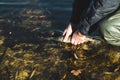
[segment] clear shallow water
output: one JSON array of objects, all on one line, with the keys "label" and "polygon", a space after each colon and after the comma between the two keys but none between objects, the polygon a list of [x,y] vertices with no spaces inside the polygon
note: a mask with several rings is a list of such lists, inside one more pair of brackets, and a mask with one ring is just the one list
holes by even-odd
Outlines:
[{"label": "clear shallow water", "polygon": [[[67,23],[68,23],[71,13],[71,9],[72,1],[68,0],[62,0],[58,1],[54,0],[24,0],[26,1],[22,0],[1,0],[0,3],[0,18],[1,22],[4,18],[4,20],[9,19],[11,20],[12,19],[14,20],[18,18],[24,21],[24,18],[32,16],[35,17],[33,16],[45,15],[47,16],[47,20],[51,21],[52,25],[50,27],[59,29],[63,29],[65,28]],[[38,21],[39,23],[39,20]]]},{"label": "clear shallow water", "polygon": [[[5,59],[1,58],[1,54],[0,54],[0,58],[1,62],[3,62],[2,66],[0,70],[0,78],[3,80],[13,80],[14,78],[18,78],[14,80],[26,80],[31,77],[29,75],[33,75],[32,79],[28,79],[31,80],[50,80],[48,79],[55,80],[60,80],[64,75],[66,71],[65,62],[61,57],[62,53],[62,49],[58,47],[56,47],[58,43],[52,42],[43,39],[47,36],[47,38],[53,29],[58,29],[63,30],[66,26],[68,23],[70,17],[71,11],[71,7],[72,1],[68,0],[57,0],[59,1],[53,0],[0,0],[0,42],[2,37],[4,47],[3,45],[1,46],[0,44],[0,52],[6,55],[4,58]],[[17,61],[17,62],[10,66],[7,65],[3,63],[9,60],[10,64]],[[23,72],[28,74],[28,76],[23,78]],[[12,58],[8,56],[9,54],[15,56]],[[31,61],[32,63],[27,62],[29,63],[26,66],[26,61]],[[25,54],[29,55],[23,58],[24,54]],[[9,73],[5,70],[7,66]],[[22,66],[19,60],[23,60],[21,61],[22,63],[23,61]],[[22,77],[18,74],[22,73]],[[5,76],[3,75],[8,75],[7,74],[11,76]],[[64,70],[59,70],[59,69],[63,69]],[[11,50],[13,51],[11,54]],[[9,57],[10,59],[6,59]],[[33,68],[35,69],[37,70],[33,70]],[[55,65],[55,66],[52,65],[56,64]],[[19,54],[20,51],[20,56]],[[31,55],[33,56],[28,56]]]},{"label": "clear shallow water", "polygon": [[[119,53],[115,47],[113,51],[112,49],[111,51],[112,47],[103,46],[99,47],[93,47],[92,45],[86,44],[75,46],[68,44],[61,43],[44,39],[44,38],[48,37],[53,34],[54,34],[52,31],[57,29],[62,30],[67,26],[71,14],[71,10],[72,0],[57,0],[59,1],[53,0],[0,0],[0,79],[3,80],[119,80],[120,78],[120,67],[119,62],[120,58]],[[77,77],[72,75],[70,70],[73,69],[77,69],[75,68],[82,70],[82,74]],[[73,55],[75,52],[81,60],[77,59],[74,63]],[[90,50],[86,51],[83,49],[84,47],[88,49],[90,48]],[[1,45],[2,43],[3,41],[3,45]],[[117,55],[114,54],[117,53]],[[108,50],[110,51],[105,51]],[[85,62],[84,60],[85,57]]]}]

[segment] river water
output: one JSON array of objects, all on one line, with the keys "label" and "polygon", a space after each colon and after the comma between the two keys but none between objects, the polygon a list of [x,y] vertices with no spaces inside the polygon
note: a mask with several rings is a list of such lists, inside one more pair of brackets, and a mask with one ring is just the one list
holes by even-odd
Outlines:
[{"label": "river water", "polygon": [[[115,48],[109,45],[103,44],[94,46],[91,44],[87,43],[76,46],[69,44],[67,44],[50,40],[49,41],[47,37],[56,36],[55,33],[65,29],[69,21],[71,15],[72,5],[73,0],[57,0],[59,1],[53,0],[0,0],[0,80],[120,80],[120,56],[119,47]],[[72,73],[71,75],[71,69],[76,74],[80,73],[80,75],[76,76],[75,77]],[[76,57],[77,55],[78,59]]]},{"label": "river water", "polygon": [[[0,3],[0,22],[8,20],[6,21],[10,22],[8,23],[18,21],[20,24],[20,20],[21,22],[25,21],[25,19],[29,18],[28,20],[32,19],[31,20],[31,21],[34,20],[32,21],[38,20],[35,22],[39,21],[38,22],[39,26],[36,27],[41,27],[41,26],[39,23],[42,20],[37,18],[38,17],[44,15],[45,15],[45,19],[41,19],[44,20],[44,21],[47,20],[48,22],[49,20],[47,28],[48,27],[59,29],[64,29],[68,23],[71,13],[71,10],[72,0],[62,0],[58,1],[52,0],[1,0]],[[23,24],[22,22],[21,25]],[[43,24],[42,27],[43,26],[44,26]]]},{"label": "river water", "polygon": [[[63,78],[64,79],[66,75],[67,70],[66,69],[66,61],[62,55],[63,53],[61,48],[56,46],[57,43],[44,40],[44,38],[45,38],[54,34],[54,30],[64,30],[67,25],[69,21],[71,13],[72,1],[73,0],[57,0],[59,1],[53,0],[0,0],[0,64],[1,68],[0,69],[0,79],[3,80],[59,80]],[[1,45],[2,41],[4,43]]]}]

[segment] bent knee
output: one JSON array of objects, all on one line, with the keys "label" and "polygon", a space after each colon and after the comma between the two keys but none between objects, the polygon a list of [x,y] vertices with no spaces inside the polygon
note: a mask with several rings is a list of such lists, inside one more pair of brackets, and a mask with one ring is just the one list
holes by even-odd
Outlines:
[{"label": "bent knee", "polygon": [[114,23],[110,21],[106,22],[108,21],[101,23],[100,25],[100,29],[103,36],[107,43],[118,46],[120,46],[120,23],[118,24],[119,23]]},{"label": "bent knee", "polygon": [[109,32],[114,31],[114,26],[112,25],[108,22],[104,22],[100,24],[100,30],[103,35],[104,36],[109,33]]}]

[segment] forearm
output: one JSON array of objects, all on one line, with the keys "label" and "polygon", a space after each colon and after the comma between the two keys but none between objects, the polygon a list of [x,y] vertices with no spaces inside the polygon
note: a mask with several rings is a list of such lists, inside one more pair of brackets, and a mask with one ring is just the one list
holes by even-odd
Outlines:
[{"label": "forearm", "polygon": [[84,11],[84,9],[85,11],[90,1],[88,0],[74,0],[73,6],[72,9],[72,15],[70,21],[72,24],[79,24],[81,17],[82,19],[82,15]]}]

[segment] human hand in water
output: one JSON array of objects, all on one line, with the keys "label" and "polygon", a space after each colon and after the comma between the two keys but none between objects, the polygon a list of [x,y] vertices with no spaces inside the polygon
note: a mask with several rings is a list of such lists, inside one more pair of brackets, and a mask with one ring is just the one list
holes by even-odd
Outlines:
[{"label": "human hand in water", "polygon": [[73,33],[71,40],[71,43],[75,45],[81,44],[85,42],[84,38],[86,37],[77,30]]},{"label": "human hand in water", "polygon": [[69,37],[72,33],[73,32],[71,23],[69,23],[68,27],[64,30],[63,35],[64,39],[63,37],[63,42],[66,42],[67,41]]},{"label": "human hand in water", "polygon": [[[84,39],[85,36],[81,34],[78,30],[75,29],[75,30],[73,30],[72,25],[70,22],[67,28],[64,30],[64,32],[63,32],[63,37],[65,37],[63,38],[63,42],[66,42],[71,35],[73,36],[71,37],[71,43],[75,45],[77,45],[85,42]],[[72,32],[75,31],[74,33]],[[74,34],[72,35],[72,33]],[[76,31],[75,31],[76,30]]]}]

